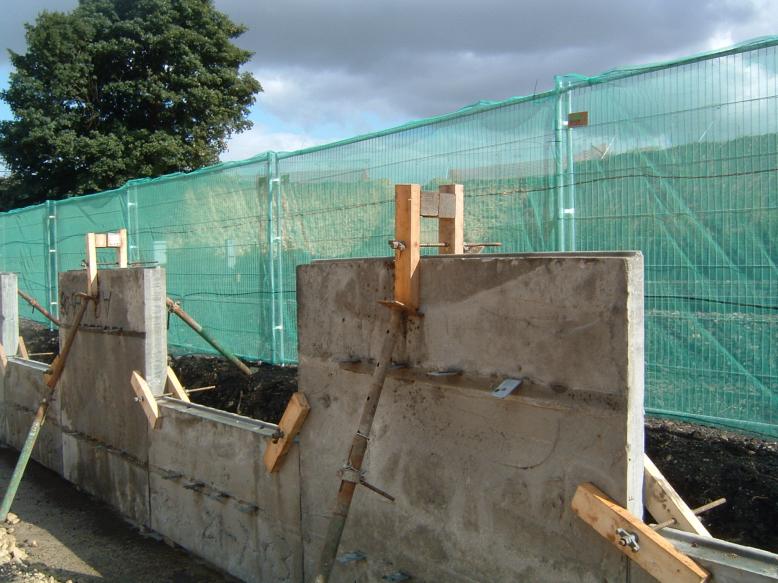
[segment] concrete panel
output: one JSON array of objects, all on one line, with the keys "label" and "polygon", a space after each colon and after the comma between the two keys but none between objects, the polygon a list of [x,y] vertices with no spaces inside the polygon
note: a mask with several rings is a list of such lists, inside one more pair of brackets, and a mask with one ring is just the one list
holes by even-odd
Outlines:
[{"label": "concrete panel", "polygon": [[[143,268],[99,271],[99,303],[88,307],[60,384],[62,403],[62,424],[64,429],[81,434],[116,448],[145,463],[148,459],[148,422],[139,404],[135,402],[129,379],[133,370],[141,371],[155,394],[162,394],[164,387],[165,368],[167,364],[164,270]],[[86,289],[86,273],[82,271],[60,273],[60,312],[63,323],[71,322],[83,299],[75,295]],[[71,327],[64,323],[60,330],[60,342],[64,340]]]},{"label": "concrete panel", "polygon": [[11,356],[16,355],[18,348],[19,327],[18,320],[18,306],[19,302],[17,273],[0,273],[0,340],[7,355]]},{"label": "concrete panel", "polygon": [[[494,256],[422,259],[421,310],[425,316],[408,323],[405,342],[395,350],[394,361],[410,363],[409,370],[393,372],[381,400],[366,462],[367,480],[398,497],[393,504],[362,488],[358,489],[340,549],[365,551],[368,560],[336,566],[333,581],[373,581],[400,569],[423,581],[626,581],[627,562],[571,513],[570,501],[578,483],[592,481],[629,508],[642,512],[642,259],[638,253],[588,256]],[[301,436],[302,505],[306,577],[312,579],[339,481],[335,473],[344,461],[370,377],[345,370],[337,361],[376,355],[387,312],[375,302],[392,296],[392,264],[384,259],[318,263],[298,268],[298,320],[300,344],[300,386],[313,406]],[[525,383],[514,395],[502,400],[492,397],[489,390],[505,377],[523,378]],[[457,377],[431,377],[424,373],[453,369],[463,371]]]},{"label": "concrete panel", "polygon": [[[67,437],[63,439],[63,476],[112,504],[136,522],[149,524],[148,471],[149,426],[141,407],[135,401],[129,378],[134,369],[142,373],[155,394],[162,394],[167,361],[166,342],[165,275],[161,269],[132,268],[99,271],[99,302],[88,306],[58,388],[61,398],[61,426]],[[60,273],[59,287],[60,315],[64,325],[60,328],[60,343],[64,341],[77,311],[84,300],[77,295],[86,289],[86,271]]]},{"label": "concrete panel", "polygon": [[152,528],[245,581],[268,582],[302,581],[302,550],[300,528],[299,460],[296,446],[292,449],[279,472],[271,475],[265,468],[261,457],[269,439],[255,433],[179,411],[162,404],[162,426],[153,433],[150,452]]},{"label": "concrete panel", "polygon": [[[48,391],[43,379],[43,373],[49,367],[42,363],[23,363],[10,360],[6,374],[0,382],[3,388],[2,409],[4,414],[1,432],[4,442],[13,447],[20,450],[26,439],[35,413],[41,400]],[[62,460],[61,431],[59,421],[60,408],[59,399],[55,397],[49,407],[46,420],[38,436],[32,455],[32,459],[62,475]]]},{"label": "concrete panel", "polygon": [[115,448],[80,434],[63,430],[62,437],[63,476],[87,492],[106,502],[132,521],[137,524],[146,526],[150,525],[148,471],[144,463]]}]

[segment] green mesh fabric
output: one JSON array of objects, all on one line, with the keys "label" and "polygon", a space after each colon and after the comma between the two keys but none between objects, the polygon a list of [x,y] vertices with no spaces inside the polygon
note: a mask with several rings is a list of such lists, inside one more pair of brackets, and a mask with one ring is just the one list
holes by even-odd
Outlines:
[{"label": "green mesh fabric", "polygon": [[[56,310],[56,270],[79,268],[84,252],[84,233],[128,227],[131,261],[166,267],[169,294],[236,353],[280,364],[294,363],[297,357],[295,267],[317,258],[389,256],[387,241],[393,234],[393,188],[396,183],[421,183],[426,190],[451,181],[465,184],[465,241],[501,241],[500,252],[640,250],[645,254],[647,410],[778,437],[778,53],[778,37],[766,37],[725,50],[667,63],[613,70],[596,77],[559,76],[552,91],[499,102],[481,102],[446,115],[320,147],[285,153],[268,152],[243,162],[223,164],[187,174],[131,182],[118,190],[0,214],[1,269],[20,273],[20,286]],[[170,344],[188,351],[209,351],[209,347],[177,321],[171,320]],[[567,127],[570,112],[588,112],[587,126]],[[423,236],[434,240],[434,222],[423,219]]]}]

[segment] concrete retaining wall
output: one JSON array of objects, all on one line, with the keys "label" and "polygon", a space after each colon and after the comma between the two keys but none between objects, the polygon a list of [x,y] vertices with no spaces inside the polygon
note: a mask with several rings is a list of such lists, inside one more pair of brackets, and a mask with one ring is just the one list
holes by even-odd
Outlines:
[{"label": "concrete retaining wall", "polygon": [[[393,504],[364,488],[358,489],[344,533],[341,551],[360,550],[368,559],[337,566],[333,581],[374,580],[401,571],[423,581],[625,581],[628,562],[574,515],[569,505],[578,483],[592,481],[638,515],[642,513],[643,402],[643,308],[642,256],[635,254],[581,256],[492,256],[423,258],[421,272],[421,318],[412,318],[392,360],[408,366],[391,373],[382,397],[368,451],[365,479],[397,497]],[[333,473],[344,463],[370,379],[353,360],[365,363],[378,352],[389,312],[377,301],[392,297],[392,262],[387,260],[317,262],[298,269],[300,389],[306,393],[313,409],[302,431],[302,495],[306,574],[313,573],[340,481]],[[490,391],[506,377],[525,381],[513,396],[497,400]],[[452,369],[463,371],[457,376],[431,376]]]},{"label": "concrete retaining wall", "polygon": [[[357,492],[340,551],[360,550],[367,559],[337,566],[332,581],[375,581],[403,571],[422,581],[626,581],[628,565],[573,515],[568,506],[577,483],[592,480],[624,505],[641,512],[642,400],[642,259],[635,254],[581,256],[494,256],[422,260],[422,319],[411,320],[394,359],[409,366],[390,372],[366,459],[367,480],[397,497],[394,504],[361,487]],[[165,359],[164,271],[137,269],[101,272],[99,309],[90,308],[60,386],[62,403],[56,404],[34,457],[141,523],[248,582],[312,581],[323,536],[339,482],[336,472],[344,462],[368,381],[369,359],[376,354],[388,312],[376,302],[391,296],[392,264],[384,259],[316,263],[298,269],[300,387],[313,406],[299,439],[277,474],[268,474],[261,460],[270,435],[263,423],[162,398],[159,429],[151,431],[128,383],[131,370],[142,371],[156,394],[162,394]],[[2,440],[18,447],[25,435],[42,386],[41,367],[12,360],[0,385]],[[77,308],[76,292],[85,288],[84,272],[61,274],[61,300],[66,322]],[[493,398],[490,390],[506,377],[523,379],[522,387],[506,399]],[[454,368],[460,375],[430,376]]]}]

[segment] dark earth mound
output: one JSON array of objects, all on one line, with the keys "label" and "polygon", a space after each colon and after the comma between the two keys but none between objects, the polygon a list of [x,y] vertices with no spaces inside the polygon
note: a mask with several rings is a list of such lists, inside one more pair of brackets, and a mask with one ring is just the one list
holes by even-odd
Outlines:
[{"label": "dark earth mound", "polygon": [[646,453],[691,508],[725,496],[727,503],[702,515],[701,520],[714,536],[725,540],[778,552],[778,443],[736,433],[694,424],[648,418],[646,425]]}]

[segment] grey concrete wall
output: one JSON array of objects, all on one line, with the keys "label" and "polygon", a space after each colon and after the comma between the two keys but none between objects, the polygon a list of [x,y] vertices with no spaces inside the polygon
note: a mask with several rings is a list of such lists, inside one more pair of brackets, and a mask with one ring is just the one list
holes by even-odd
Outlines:
[{"label": "grey concrete wall", "polygon": [[[393,504],[363,488],[358,489],[340,547],[341,552],[361,550],[368,560],[336,566],[333,581],[375,581],[400,570],[421,581],[626,581],[627,561],[573,514],[569,505],[578,483],[591,481],[638,514],[642,511],[643,325],[642,258],[638,253],[588,256],[494,256],[422,258],[421,274],[421,317],[408,322],[405,342],[395,350],[394,361],[408,363],[409,369],[392,373],[380,403],[366,461],[366,479],[397,497]],[[365,361],[376,354],[389,314],[376,300],[392,297],[392,264],[387,259],[316,263],[298,268],[298,322],[300,349],[300,389],[306,393],[313,408],[302,432],[301,464],[305,575],[311,581],[339,483],[335,473],[345,460],[369,379],[357,366],[338,363],[357,357]],[[512,396],[499,401],[489,391],[505,377],[523,378],[525,384]],[[426,373],[456,368],[464,372],[458,377],[432,377]]]},{"label": "grey concrete wall", "polygon": [[[393,504],[363,488],[358,489],[340,551],[361,550],[368,560],[337,566],[333,581],[381,581],[383,576],[403,570],[419,581],[626,581],[628,565],[571,512],[569,502],[578,483],[591,480],[632,511],[641,511],[642,427],[642,259],[635,253],[587,256],[509,256],[426,258],[422,261],[422,318],[411,320],[394,359],[409,366],[391,372],[378,412],[365,466],[367,480],[397,496]],[[277,474],[268,474],[261,461],[268,438],[251,429],[251,420],[229,422],[162,399],[160,428],[151,431],[129,384],[131,370],[141,370],[156,394],[162,393],[166,357],[163,271],[136,269],[101,272],[100,303],[89,308],[61,383],[48,428],[36,452],[37,458],[138,523],[146,525],[247,582],[311,581],[339,481],[336,472],[344,462],[368,380],[369,358],[375,354],[389,314],[376,300],[392,297],[392,263],[383,259],[312,264],[299,269],[300,386],[313,406],[300,437]],[[2,439],[20,445],[42,388],[42,372],[12,362],[0,386]],[[64,322],[71,322],[86,283],[84,271],[62,274],[60,304]],[[494,399],[490,390],[505,377],[524,378],[523,387],[505,400]],[[461,369],[459,376],[435,377],[428,373],[453,368]],[[341,362],[361,358],[362,365]]]},{"label": "grey concrete wall", "polygon": [[162,426],[153,433],[150,453],[151,527],[193,552],[246,581],[267,582],[296,582],[302,580],[302,551],[300,527],[300,484],[298,448],[293,448],[278,473],[268,474],[261,457],[270,439],[247,430],[196,417],[163,404]]},{"label": "grey concrete wall", "polygon": [[[163,393],[167,356],[166,346],[165,271],[160,269],[130,268],[132,269],[99,271],[99,299],[87,309],[58,389],[61,401],[61,422],[63,430],[63,475],[89,492],[107,501],[139,524],[149,524],[148,450],[150,445],[148,423],[129,383],[131,373],[136,369],[145,377],[155,395]],[[60,273],[59,286],[60,317],[63,323],[60,329],[60,344],[64,342],[76,313],[84,299],[77,295],[87,289],[87,276],[85,270]]]},{"label": "grey concrete wall", "polygon": [[[17,275],[13,273],[0,273],[0,338],[9,360],[7,369],[0,379],[0,439],[8,445],[20,450],[28,434],[35,412],[47,391],[42,377],[48,366],[42,363],[14,358],[18,350],[19,326],[18,312],[19,298],[17,292]],[[59,401],[55,399],[51,404],[47,416],[47,422],[41,430],[32,453],[32,459],[62,474],[62,457]]]},{"label": "grey concrete wall", "polygon": [[[5,375],[0,375],[0,392],[2,400],[2,426],[0,430],[0,440],[17,449],[21,449],[27,437],[33,418],[42,398],[48,393],[43,378],[44,373],[49,367],[42,363],[10,359]],[[32,453],[32,458],[36,461],[58,473],[63,474],[62,455],[62,436],[60,424],[60,402],[56,397],[50,404],[45,423],[41,429]]]},{"label": "grey concrete wall", "polygon": [[[294,582],[303,580],[300,505],[299,449],[294,446],[278,473],[268,474],[261,459],[269,439],[255,429],[261,423],[244,418],[221,423],[218,411],[205,412],[192,410],[178,402],[159,401],[162,416],[157,430],[151,430],[129,383],[132,370],[141,371],[155,394],[163,393],[167,359],[164,272],[155,268],[100,271],[99,303],[89,306],[32,457],[113,506],[133,521],[148,527],[247,582]],[[35,408],[44,392],[43,373],[48,367],[39,363],[24,363],[12,360],[0,384],[0,439],[19,449],[26,437]],[[63,343],[82,300],[77,294],[87,288],[85,271],[61,273],[60,284],[61,327],[59,340]]]},{"label": "grey concrete wall", "polygon": [[15,355],[18,349],[18,338],[19,334],[18,319],[18,281],[17,274],[13,273],[0,273],[0,340],[7,355],[11,356]]}]

